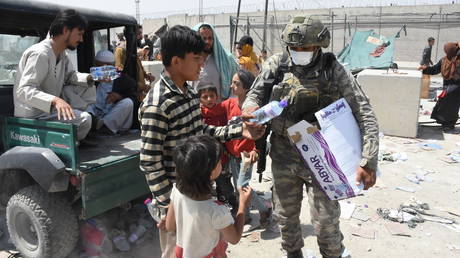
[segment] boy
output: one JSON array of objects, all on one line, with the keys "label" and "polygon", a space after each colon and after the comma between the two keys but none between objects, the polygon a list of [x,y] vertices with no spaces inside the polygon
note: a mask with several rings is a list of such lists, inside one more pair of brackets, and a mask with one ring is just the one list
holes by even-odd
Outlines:
[{"label": "boy", "polygon": [[154,198],[154,202],[160,207],[163,220],[158,223],[160,234],[160,243],[162,251],[162,257],[173,257],[176,243],[174,234],[165,231],[165,222],[164,218],[170,199],[171,190],[176,176],[175,167],[172,157],[172,149],[181,141],[192,135],[208,134],[222,141],[243,137],[253,139],[262,136],[264,128],[248,127],[244,124],[240,124],[222,127],[209,126],[203,123],[201,115],[199,99],[197,93],[186,81],[197,81],[203,61],[202,54],[205,45],[199,34],[185,26],[178,25],[171,28],[161,39],[161,51],[162,59],[165,69],[156,85],[147,94],[139,110],[139,118],[141,125],[141,145],[140,168],[146,175],[146,179]]}]

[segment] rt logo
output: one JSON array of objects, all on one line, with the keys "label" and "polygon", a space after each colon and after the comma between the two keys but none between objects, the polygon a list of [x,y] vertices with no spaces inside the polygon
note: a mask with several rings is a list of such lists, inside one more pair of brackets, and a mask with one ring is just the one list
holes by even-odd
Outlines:
[{"label": "rt logo", "polygon": [[302,150],[305,152],[309,151],[308,150],[308,146],[304,144],[302,146]]}]

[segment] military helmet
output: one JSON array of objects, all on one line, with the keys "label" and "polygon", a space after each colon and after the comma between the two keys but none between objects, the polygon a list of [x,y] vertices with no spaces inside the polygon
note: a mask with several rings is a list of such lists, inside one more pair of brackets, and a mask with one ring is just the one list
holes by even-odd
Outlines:
[{"label": "military helmet", "polygon": [[304,47],[317,46],[325,48],[329,47],[330,39],[330,33],[328,30],[320,20],[309,17],[301,16],[297,16],[292,19],[286,26],[282,33],[281,38],[287,46],[294,47]]}]

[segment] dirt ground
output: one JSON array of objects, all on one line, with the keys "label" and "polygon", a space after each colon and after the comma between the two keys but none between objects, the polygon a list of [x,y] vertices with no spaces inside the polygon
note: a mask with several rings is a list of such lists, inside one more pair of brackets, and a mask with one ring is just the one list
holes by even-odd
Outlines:
[{"label": "dirt ground", "polygon": [[[341,227],[344,237],[344,243],[351,257],[374,257],[378,258],[403,257],[460,257],[460,230],[448,228],[443,224],[434,222],[426,222],[418,224],[415,228],[410,228],[405,224],[398,224],[409,236],[392,235],[387,227],[391,222],[378,217],[375,212],[379,208],[391,208],[396,209],[402,204],[413,198],[428,204],[430,208],[429,212],[453,219],[460,223],[460,163],[448,163],[442,160],[450,153],[457,153],[460,158],[460,126],[455,133],[443,133],[439,127],[430,127],[420,125],[418,137],[413,139],[383,136],[380,145],[381,153],[402,153],[407,155],[407,161],[383,161],[379,163],[380,174],[376,186],[368,191],[363,195],[344,201],[356,205],[352,218],[346,219],[341,219]],[[229,257],[241,258],[252,257],[282,257],[281,240],[275,223],[269,230],[257,230],[258,218],[258,211],[251,211],[253,222],[252,228],[257,228],[245,234],[240,243],[229,247],[228,252]],[[139,258],[160,257],[160,251],[157,230],[153,227],[127,252],[114,251],[106,257],[134,257]],[[320,258],[318,247],[310,220],[310,216],[306,197],[302,203],[301,224],[306,250]],[[268,170],[264,175],[264,179],[262,183],[257,182],[258,175],[254,173],[252,182],[253,188],[269,197],[271,182],[271,174]],[[422,171],[428,171],[433,173],[426,175],[426,180],[416,184],[407,180],[405,176]],[[421,101],[424,109],[431,111],[434,102]],[[0,250],[8,248],[5,234],[0,240]],[[113,223],[113,211],[100,217]],[[420,117],[421,122],[429,120],[429,115],[422,110]],[[394,189],[398,186],[413,189],[413,193]],[[71,257],[84,257],[77,248]],[[5,258],[9,255],[7,251],[0,251],[0,257]],[[3,214],[0,214],[0,230],[4,231],[2,224]],[[355,234],[366,234],[368,238],[360,237]],[[422,147],[427,144],[435,148]]]}]

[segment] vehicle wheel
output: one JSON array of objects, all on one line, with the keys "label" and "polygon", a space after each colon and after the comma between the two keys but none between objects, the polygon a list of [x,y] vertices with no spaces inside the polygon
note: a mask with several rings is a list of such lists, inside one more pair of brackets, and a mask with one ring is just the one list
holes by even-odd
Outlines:
[{"label": "vehicle wheel", "polygon": [[37,185],[33,185],[22,189],[12,196],[8,203],[6,213],[8,229],[12,241],[18,250],[24,257],[31,258],[45,257],[60,258],[65,257],[72,251],[76,244],[78,239],[78,223],[77,218],[68,202],[59,194],[52,194],[45,191]]}]

